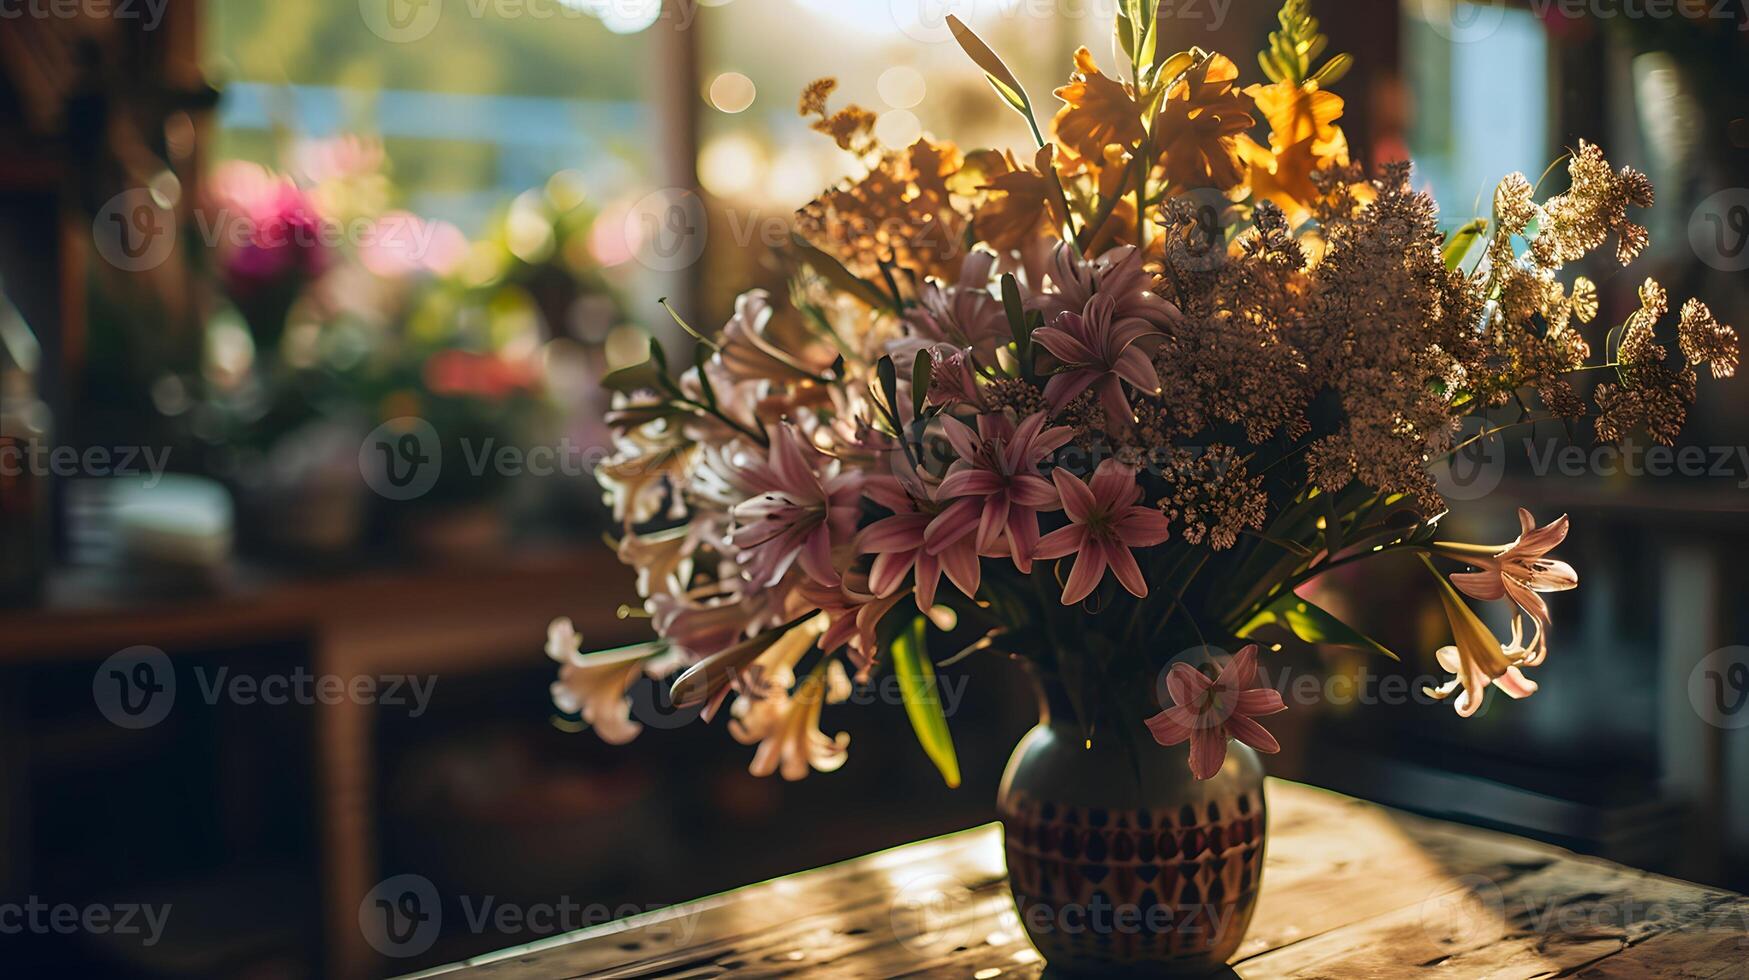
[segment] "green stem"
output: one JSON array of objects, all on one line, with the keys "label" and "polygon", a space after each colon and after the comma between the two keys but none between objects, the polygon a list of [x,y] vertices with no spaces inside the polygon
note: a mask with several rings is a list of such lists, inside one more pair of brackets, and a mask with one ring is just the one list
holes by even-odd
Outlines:
[{"label": "green stem", "polygon": [[1306,583],[1336,568],[1385,554],[1407,551],[1417,552],[1425,555],[1427,548],[1420,545],[1399,543],[1357,553],[1307,569],[1286,579],[1255,602],[1227,620],[1224,628],[1232,631],[1247,622],[1282,594],[1293,592]]},{"label": "green stem", "polygon": [[763,446],[769,444],[766,436],[728,417],[719,410],[686,397],[670,384],[669,388],[674,401],[691,409],[696,412],[715,418]]}]

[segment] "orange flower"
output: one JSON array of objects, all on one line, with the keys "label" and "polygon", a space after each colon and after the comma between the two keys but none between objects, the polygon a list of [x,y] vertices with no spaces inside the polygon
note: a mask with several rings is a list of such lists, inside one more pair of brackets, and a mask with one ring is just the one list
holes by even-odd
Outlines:
[{"label": "orange flower", "polygon": [[1154,142],[1165,166],[1167,178],[1176,191],[1199,187],[1213,186],[1224,190],[1240,185],[1245,179],[1244,163],[1239,154],[1238,136],[1256,124],[1249,112],[1253,104],[1250,98],[1232,87],[1239,73],[1232,60],[1214,53],[1193,68],[1170,90],[1152,129]]},{"label": "orange flower", "polygon": [[1255,84],[1245,89],[1269,124],[1271,133],[1267,149],[1246,135],[1239,138],[1240,151],[1250,166],[1253,200],[1269,199],[1281,206],[1294,224],[1302,220],[1319,195],[1310,175],[1324,167],[1348,164],[1348,148],[1344,132],[1333,123],[1342,115],[1344,101],[1334,93],[1318,88],[1315,83],[1296,85],[1286,80],[1267,85]]},{"label": "orange flower", "polygon": [[[1097,181],[1099,200],[1106,201],[1116,200],[1105,222],[1098,228],[1084,250],[1084,254],[1092,255],[1101,253],[1116,245],[1135,244],[1135,206],[1127,196],[1121,197],[1127,176],[1127,153],[1115,144],[1105,147],[1103,166],[1089,166],[1086,161],[1081,161],[1081,169]],[[1065,168],[1062,172],[1067,177],[1073,172],[1071,168]]]},{"label": "orange flower", "polygon": [[862,178],[828,190],[796,213],[796,230],[809,242],[839,259],[853,273],[867,277],[878,274],[879,263],[886,259],[925,275],[948,277],[956,274],[963,250],[964,216],[959,212],[948,184],[963,164],[960,152],[950,143],[920,139],[909,148],[886,152]]},{"label": "orange flower", "polygon": [[1011,169],[990,179],[983,189],[994,192],[977,210],[973,226],[978,238],[998,252],[1024,248],[1062,222],[1050,183],[1052,146],[1042,147],[1034,160],[1035,169],[1020,168],[1011,158],[1006,162]]},{"label": "orange flower", "polygon": [[1074,53],[1075,67],[1070,83],[1055,90],[1054,95],[1066,104],[1054,116],[1053,127],[1060,142],[1080,156],[1098,163],[1105,161],[1105,147],[1115,144],[1128,149],[1136,145],[1143,136],[1141,113],[1125,84],[1099,72],[1088,49],[1082,46]]}]

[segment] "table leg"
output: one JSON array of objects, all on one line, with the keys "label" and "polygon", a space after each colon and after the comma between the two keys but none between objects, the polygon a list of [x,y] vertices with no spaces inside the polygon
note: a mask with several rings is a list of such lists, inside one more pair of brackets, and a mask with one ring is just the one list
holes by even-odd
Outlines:
[{"label": "table leg", "polygon": [[[378,864],[373,819],[374,746],[372,740],[373,705],[342,698],[338,703],[317,705],[315,738],[322,849],[323,927],[327,975],[338,980],[360,980],[371,975],[375,957],[366,943],[358,922],[358,907],[373,886]],[[351,679],[346,657],[332,636],[318,640],[316,658],[317,673]]]}]

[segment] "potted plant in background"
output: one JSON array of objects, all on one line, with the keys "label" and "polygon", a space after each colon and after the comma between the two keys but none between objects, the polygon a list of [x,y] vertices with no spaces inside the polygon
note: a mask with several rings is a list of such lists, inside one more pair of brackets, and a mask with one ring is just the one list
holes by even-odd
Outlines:
[{"label": "potted plant in background", "polygon": [[299,145],[289,173],[244,160],[226,160],[213,169],[197,219],[209,244],[214,303],[207,325],[202,401],[191,422],[206,443],[211,466],[230,482],[238,498],[247,545],[258,552],[299,561],[351,560],[366,530],[370,508],[357,463],[359,443],[370,429],[374,410],[359,381],[365,363],[394,337],[411,297],[430,279],[458,263],[466,247],[459,230],[387,207],[393,193],[380,143],[346,136]]},{"label": "potted plant in background", "polygon": [[[587,247],[594,217],[579,187],[564,175],[505,204],[482,237],[470,243],[456,227],[393,207],[400,193],[388,178],[381,144],[351,136],[302,144],[294,154],[296,177],[242,160],[217,167],[202,219],[215,243],[215,276],[224,300],[208,323],[206,401],[196,420],[220,469],[233,479],[259,545],[294,558],[337,560],[355,555],[375,512],[384,515],[392,537],[424,555],[478,553],[502,546],[507,530],[501,499],[509,483],[494,454],[528,447],[553,435],[555,412],[547,385],[555,343],[595,347],[620,320],[622,304]],[[373,500],[359,474],[379,462],[359,449],[373,427],[423,419],[443,461],[430,484],[404,499]]]},{"label": "potted plant in background", "polygon": [[[615,330],[626,330],[624,304],[596,253],[596,216],[577,174],[561,171],[539,188],[517,195],[498,211],[483,234],[469,245],[465,260],[417,295],[400,324],[395,343],[372,361],[367,381],[379,407],[379,423],[410,416],[426,419],[437,435],[444,464],[431,491],[397,508],[400,531],[419,550],[431,553],[476,552],[501,545],[508,530],[504,495],[525,464],[500,465],[500,454],[545,445],[559,452],[602,441],[606,434],[576,430],[607,404],[597,382],[606,371],[604,349]],[[528,509],[567,510],[578,494],[575,484],[526,480],[520,489],[565,490],[566,496],[528,494],[517,502]],[[593,512],[583,516],[592,523],[601,516]]]},{"label": "potted plant in background", "polygon": [[[1330,56],[1304,1],[1289,0],[1251,83],[1220,53],[1159,49],[1153,4],[1121,4],[1115,38],[1126,63],[1109,76],[1083,48],[1046,137],[1031,99],[993,51],[951,17],[959,44],[1030,127],[1038,149],[1024,157],[921,139],[909,147],[880,147],[867,110],[829,107],[830,79],[805,91],[801,109],[861,165],[798,215],[790,302],[749,293],[682,371],[654,344],[650,361],[612,374],[618,452],[601,470],[657,638],[635,647],[587,654],[568,620],[553,623],[546,652],[560,664],[554,699],[614,743],[638,734],[626,691],[643,672],[673,677],[673,702],[725,714],[731,736],[754,747],[751,772],[794,779],[844,764],[848,738],[821,730],[822,709],[880,670],[895,674],[920,745],[951,785],[960,775],[934,671],[983,650],[1013,655],[1033,671],[1044,712],[1013,755],[999,794],[1012,890],[1032,940],[1059,972],[1201,972],[1221,965],[1239,945],[1255,903],[1267,832],[1261,754],[1278,748],[1264,724],[1284,700],[1258,680],[1266,634],[1396,655],[1299,593],[1323,573],[1398,554],[1418,559],[1450,622],[1452,643],[1431,654],[1449,680],[1426,692],[1474,715],[1491,688],[1512,699],[1531,695],[1554,628],[1542,593],[1576,587],[1577,573],[1553,554],[1568,524],[1524,513],[1516,541],[1480,544],[1442,538],[1443,501],[1431,467],[1461,448],[1458,420],[1478,414],[1497,427],[1588,415],[1600,440],[1643,429],[1668,444],[1680,429],[1703,364],[1719,377],[1736,369],[1736,335],[1692,299],[1672,318],[1664,290],[1648,279],[1626,322],[1596,328],[1597,288],[1564,267],[1606,244],[1625,265],[1647,241],[1631,210],[1651,205],[1650,183],[1581,142],[1557,194],[1512,173],[1495,190],[1492,215],[1442,234],[1435,205],[1396,164],[1368,180],[1349,159],[1335,84],[1351,60]],[[1034,928],[1097,901],[1135,909],[1147,928],[1122,932]],[[1497,637],[1475,613],[1479,601],[1510,610],[1511,634]]]}]

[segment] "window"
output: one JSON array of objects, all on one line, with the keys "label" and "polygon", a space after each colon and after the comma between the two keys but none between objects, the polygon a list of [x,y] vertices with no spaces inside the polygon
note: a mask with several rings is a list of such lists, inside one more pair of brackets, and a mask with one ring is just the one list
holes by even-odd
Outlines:
[{"label": "window", "polygon": [[1417,187],[1432,191],[1449,225],[1489,213],[1494,187],[1501,175],[1517,170],[1535,180],[1555,155],[1549,144],[1548,44],[1543,27],[1532,11],[1456,0],[1410,0],[1404,4],[1404,69],[1413,100],[1409,142]]}]

